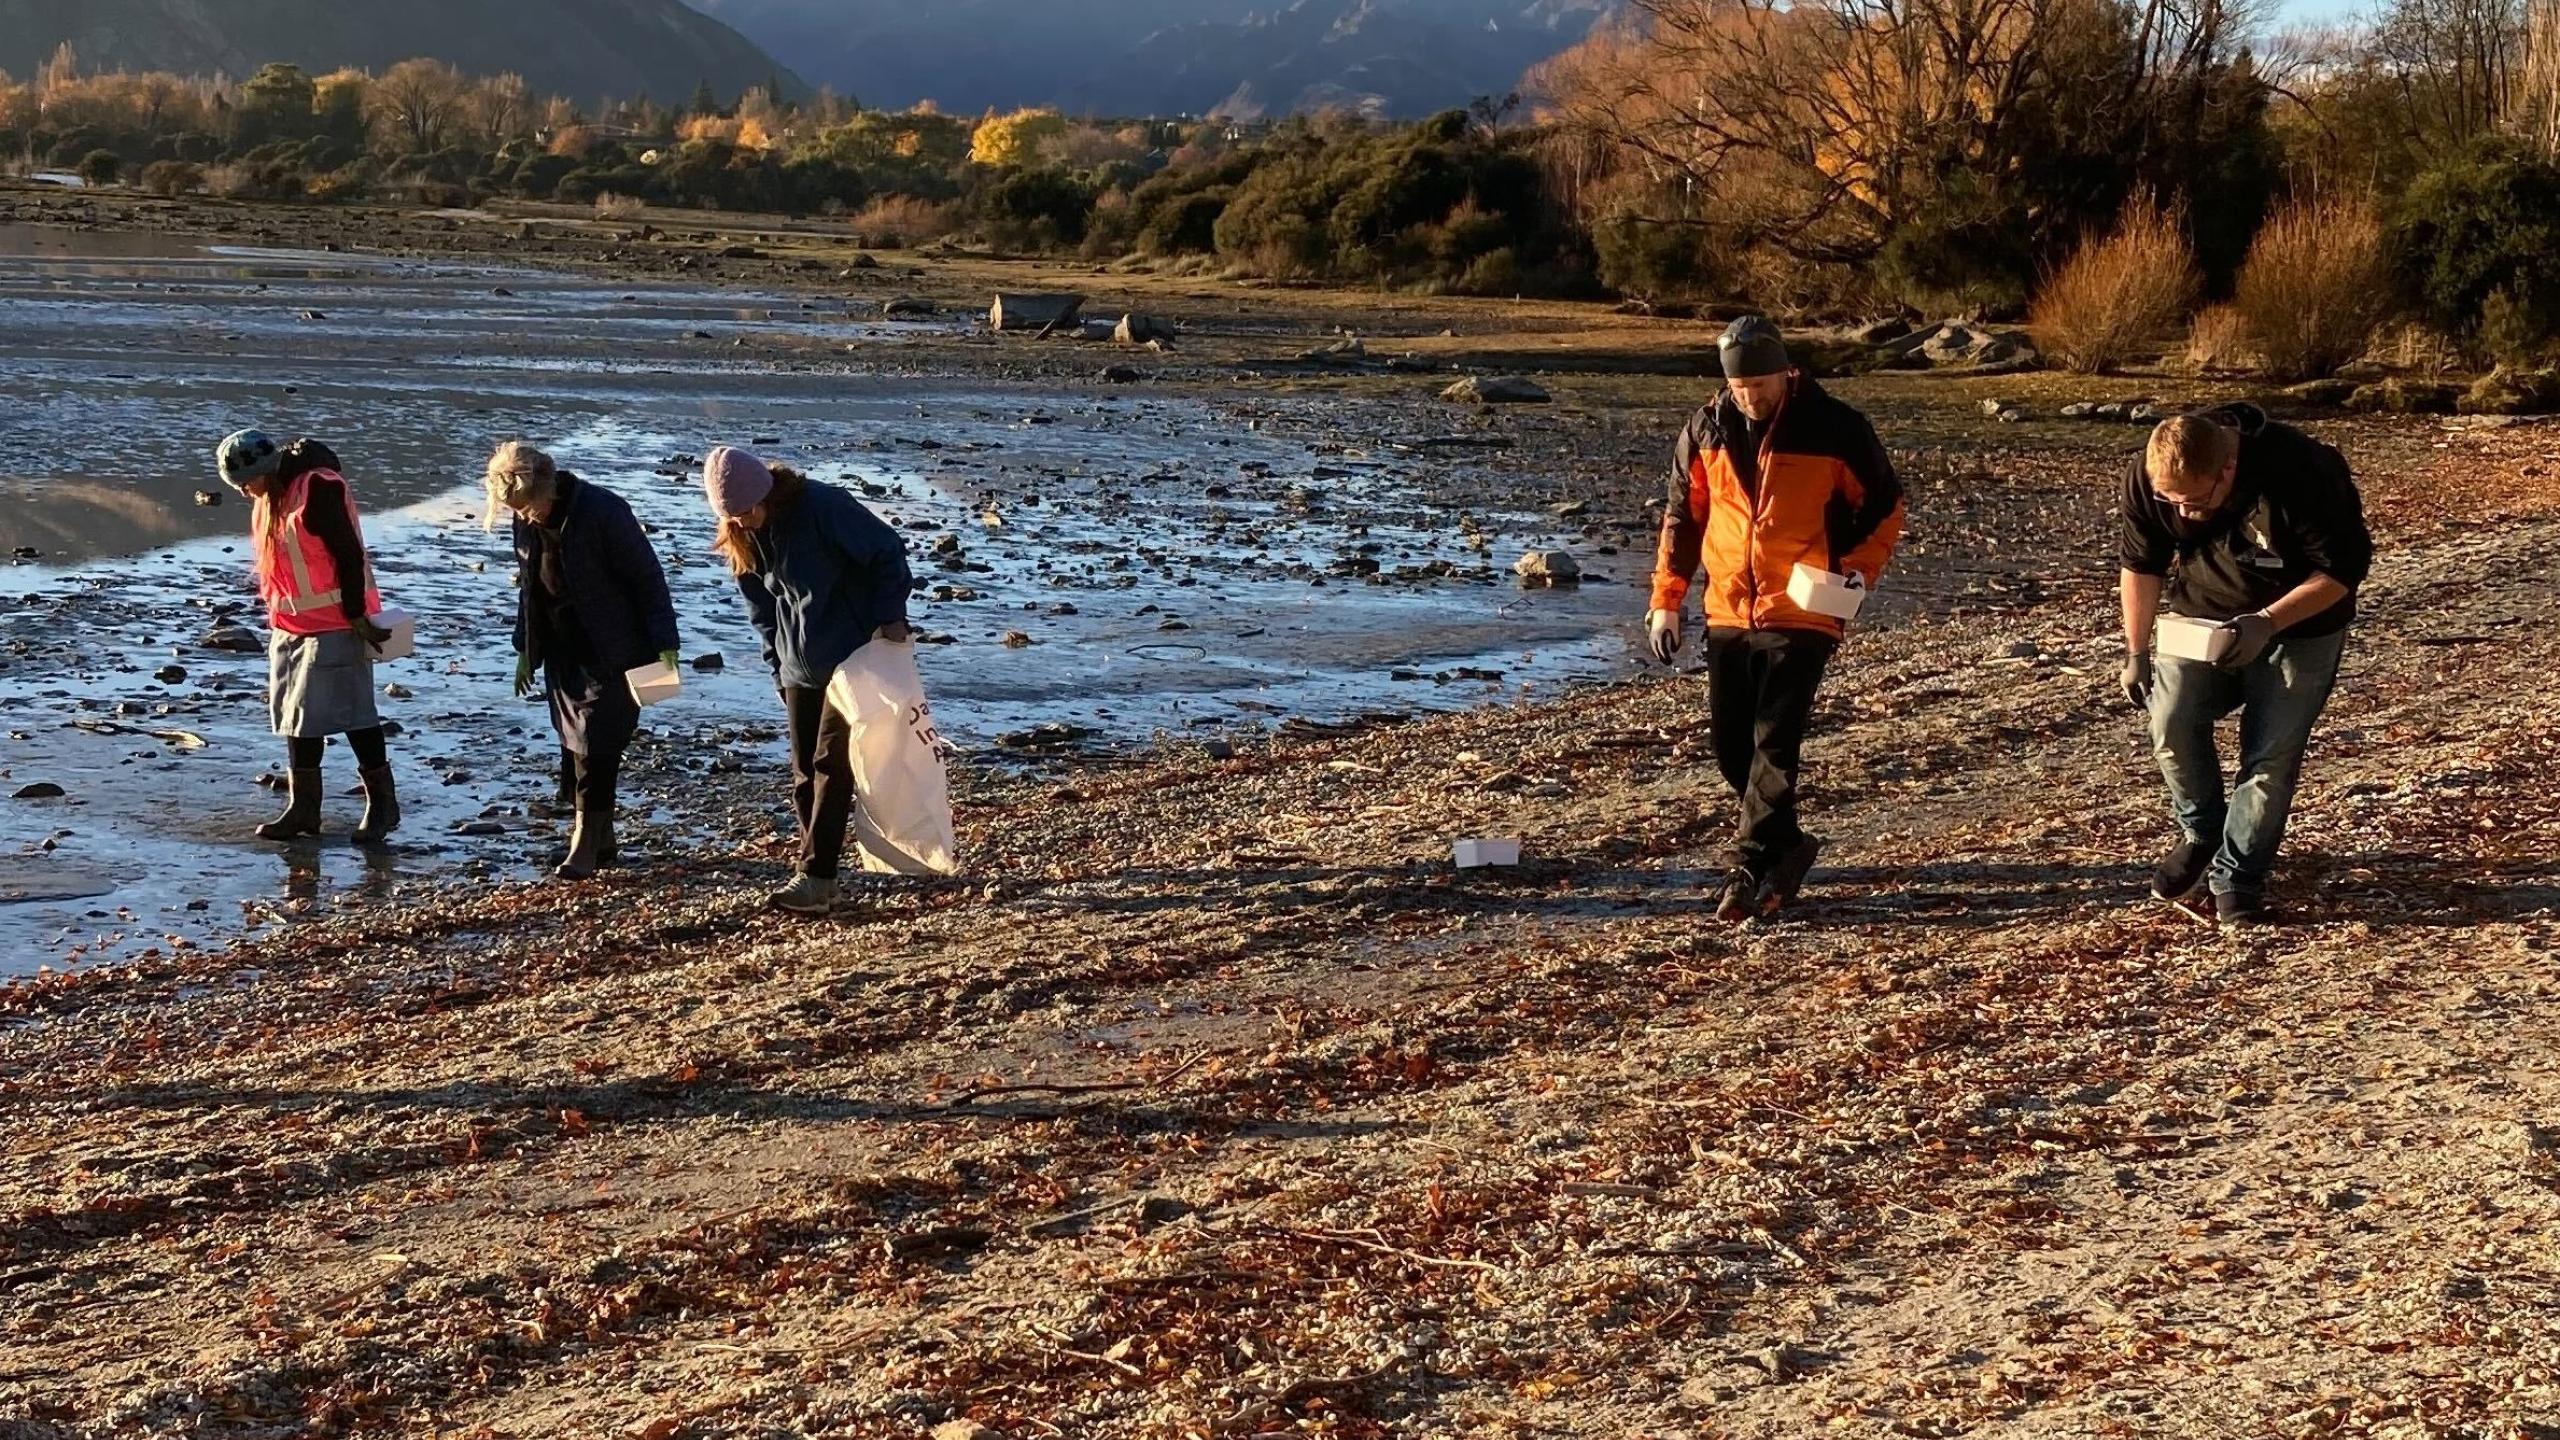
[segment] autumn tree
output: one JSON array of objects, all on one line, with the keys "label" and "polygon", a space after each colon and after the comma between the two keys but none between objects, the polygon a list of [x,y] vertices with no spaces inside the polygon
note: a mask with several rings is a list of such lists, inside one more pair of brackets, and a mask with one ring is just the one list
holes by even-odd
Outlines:
[{"label": "autumn tree", "polygon": [[427,59],[410,59],[393,66],[372,84],[367,96],[370,124],[389,146],[417,155],[441,150],[460,121],[469,91],[468,82],[450,65]]},{"label": "autumn tree", "polygon": [[362,70],[342,68],[318,79],[314,84],[313,110],[316,133],[353,145],[363,144],[368,134],[368,109],[373,81],[370,75]]},{"label": "autumn tree", "polygon": [[2212,166],[2264,108],[2256,86],[2230,83],[2240,30],[2225,0],[1633,0],[1630,16],[1544,68],[1536,80],[1549,118],[1608,157],[1609,175],[1584,177],[1583,191],[1642,219],[1690,229],[1724,247],[1776,246],[1798,259],[1900,269],[1913,289],[1931,289],[1949,273],[1992,261],[2020,285],[2038,263],[2108,216],[2146,178],[2181,189],[2188,170]]},{"label": "autumn tree", "polygon": [[1039,163],[1046,145],[1066,137],[1068,126],[1060,112],[1049,108],[1024,108],[1002,116],[990,111],[972,132],[969,159],[974,163],[1000,169],[1021,168]]}]

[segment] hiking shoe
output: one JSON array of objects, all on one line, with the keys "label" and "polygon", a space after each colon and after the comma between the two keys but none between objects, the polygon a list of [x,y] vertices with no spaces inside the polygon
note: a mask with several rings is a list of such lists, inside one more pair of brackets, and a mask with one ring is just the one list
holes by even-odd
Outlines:
[{"label": "hiking shoe", "polygon": [[2173,904],[2191,897],[2203,879],[2215,850],[2214,846],[2199,841],[2181,840],[2155,864],[2151,877],[2151,895],[2158,900]]},{"label": "hiking shoe", "polygon": [[840,893],[837,879],[812,876],[803,874],[796,877],[792,884],[773,896],[770,903],[776,908],[795,914],[808,915],[828,914],[834,907]]},{"label": "hiking shoe", "polygon": [[1748,869],[1737,867],[1728,873],[1719,892],[1716,915],[1719,920],[1731,924],[1738,924],[1752,918],[1759,881]]},{"label": "hiking shoe", "polygon": [[2214,908],[2217,925],[2224,931],[2253,931],[2267,928],[2274,923],[2262,898],[2258,895],[2234,892],[2215,894]]},{"label": "hiking shoe", "polygon": [[1773,917],[1797,898],[1825,843],[1820,838],[1808,835],[1782,857],[1759,887],[1755,900],[1758,915],[1763,919]]}]

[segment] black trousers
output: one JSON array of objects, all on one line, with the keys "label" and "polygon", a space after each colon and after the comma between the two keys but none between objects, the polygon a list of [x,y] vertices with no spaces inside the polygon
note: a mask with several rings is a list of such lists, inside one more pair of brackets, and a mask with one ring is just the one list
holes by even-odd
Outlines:
[{"label": "black trousers", "polygon": [[1720,771],[1740,803],[1740,816],[1730,862],[1759,875],[1805,839],[1798,819],[1796,791],[1803,742],[1823,674],[1838,642],[1812,631],[1710,629],[1705,640],[1711,732]]},{"label": "black trousers", "polygon": [[838,876],[854,799],[854,787],[850,760],[851,730],[843,715],[828,704],[824,688],[786,688],[781,692],[787,715],[792,754],[794,810],[802,838],[800,873],[829,880]]}]

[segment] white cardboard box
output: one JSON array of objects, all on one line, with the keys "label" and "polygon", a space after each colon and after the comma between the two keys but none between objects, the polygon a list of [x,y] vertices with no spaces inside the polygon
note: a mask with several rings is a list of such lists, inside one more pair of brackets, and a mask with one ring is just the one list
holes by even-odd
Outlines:
[{"label": "white cardboard box", "polygon": [[637,703],[645,708],[673,698],[681,692],[682,679],[675,667],[658,661],[626,671],[626,679]]},{"label": "white cardboard box", "polygon": [[1453,861],[1459,869],[1515,866],[1520,863],[1522,843],[1519,839],[1484,838],[1457,841],[1453,848]]},{"label": "white cardboard box", "polygon": [[2237,641],[2237,632],[2224,623],[2165,613],[2157,620],[2155,645],[2159,653],[2168,657],[2201,662],[2218,662],[2228,655]]},{"label": "white cardboard box", "polygon": [[378,660],[392,660],[408,658],[415,652],[415,618],[407,611],[393,607],[385,607],[371,617],[377,625],[390,632],[389,637],[374,658]]},{"label": "white cardboard box", "polygon": [[1791,600],[1801,608],[1816,614],[1843,620],[1853,619],[1858,613],[1868,592],[1858,579],[1798,563],[1793,569],[1787,592]]}]

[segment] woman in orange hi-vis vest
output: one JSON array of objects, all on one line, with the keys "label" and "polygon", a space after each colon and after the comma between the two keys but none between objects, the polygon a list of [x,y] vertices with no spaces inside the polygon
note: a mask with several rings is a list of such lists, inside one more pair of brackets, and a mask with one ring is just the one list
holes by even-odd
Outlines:
[{"label": "woman in orange hi-vis vest", "polygon": [[258,590],[270,620],[270,710],[272,729],[289,744],[289,805],[283,815],[256,828],[261,839],[292,840],[320,834],[321,766],[327,736],[343,733],[358,762],[366,793],[365,815],[352,837],[360,843],[379,842],[401,823],[399,806],[374,695],[374,657],[390,635],[372,619],[382,608],[365,553],[352,492],[328,446],[306,438],[281,449],[261,431],[245,430],[227,437],[216,450],[221,479],[251,501]]},{"label": "woman in orange hi-vis vest", "polygon": [[1820,681],[1846,630],[1845,621],[1799,602],[1790,591],[1795,570],[1839,578],[1833,584],[1871,590],[1899,540],[1904,520],[1903,490],[1868,420],[1795,368],[1774,325],[1756,315],[1736,321],[1718,340],[1726,391],[1684,428],[1676,450],[1648,616],[1649,646],[1668,665],[1682,643],[1683,609],[1694,578],[1703,569],[1710,728],[1720,771],[1740,803],[1740,819],[1717,915],[1728,922],[1771,917],[1794,900],[1822,845],[1799,826],[1796,792],[1801,750]]}]

